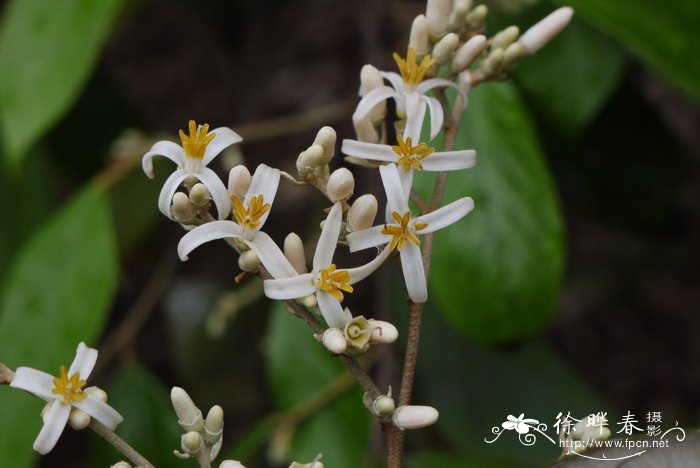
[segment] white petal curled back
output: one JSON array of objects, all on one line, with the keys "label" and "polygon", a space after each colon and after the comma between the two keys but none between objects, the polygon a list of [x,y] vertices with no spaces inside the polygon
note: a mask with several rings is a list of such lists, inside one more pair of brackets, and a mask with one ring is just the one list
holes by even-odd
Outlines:
[{"label": "white petal curled back", "polygon": [[51,451],[60,437],[67,423],[71,410],[71,405],[65,405],[59,400],[55,400],[50,405],[44,416],[44,424],[33,445],[34,450],[43,455]]},{"label": "white petal curled back", "polygon": [[403,94],[405,89],[404,84],[403,78],[398,73],[392,72],[388,72],[380,71],[380,76],[390,82],[391,86],[395,89],[398,94]]},{"label": "white petal curled back", "polygon": [[87,380],[94,367],[98,357],[98,351],[95,349],[87,347],[82,341],[78,346],[76,353],[76,356],[68,371],[69,376],[73,375],[76,372],[80,372],[80,380]]},{"label": "white petal curled back", "polygon": [[24,390],[46,401],[51,401],[57,397],[51,392],[54,387],[53,381],[54,377],[44,372],[26,367],[21,367],[16,369],[13,379],[9,386]]},{"label": "white petal curled back", "polygon": [[113,408],[111,406],[92,395],[88,395],[82,402],[74,402],[73,405],[86,413],[107,427],[111,430],[115,429],[117,425],[123,421],[123,417]]},{"label": "white petal curled back", "polygon": [[274,241],[265,232],[258,231],[253,239],[244,241],[256,254],[262,264],[269,273],[276,279],[287,278],[297,276],[298,272],[282,252]]},{"label": "white petal curled back", "polygon": [[[263,202],[272,204],[276,195],[278,189],[280,178],[280,171],[264,164],[260,164],[253,175],[251,183],[243,203],[247,206],[250,202],[252,198],[259,195],[263,195]],[[260,224],[256,229],[261,229],[270,213],[269,209],[259,220]]]},{"label": "white petal curled back", "polygon": [[198,174],[193,174],[207,187],[216,206],[219,220],[225,219],[231,211],[231,203],[227,188],[213,170],[203,166]]},{"label": "white petal curled back", "polygon": [[396,90],[388,86],[381,86],[383,87],[375,88],[368,93],[360,100],[353,116],[353,120],[360,120],[368,115],[371,110],[379,103],[390,98],[398,99],[399,96]]},{"label": "white petal curled back", "polygon": [[171,174],[164,184],[161,190],[158,201],[158,206],[161,212],[168,218],[173,219],[170,207],[175,193],[184,179],[190,175],[179,168]]},{"label": "white petal curled back", "polygon": [[313,271],[318,272],[322,269],[327,268],[332,262],[340,232],[342,220],[342,205],[336,202],[331,209],[327,217],[319,239],[317,245],[313,260]]},{"label": "white petal curled back", "polygon": [[384,228],[384,225],[378,225],[348,234],[346,237],[349,247],[350,252],[354,252],[389,243],[391,239],[391,235],[382,234],[381,232]]},{"label": "white petal curled back", "polygon": [[364,279],[376,270],[388,257],[390,253],[389,248],[384,248],[373,260],[364,265],[358,267],[346,269],[351,278],[348,284],[354,284]]},{"label": "white petal curled back", "polygon": [[[414,141],[420,141],[421,134],[425,117],[427,102],[426,97],[414,91],[412,91],[405,95],[405,107],[406,123],[404,131],[404,138],[410,138]],[[441,121],[439,125],[443,125]]]},{"label": "white petal curled back", "polygon": [[411,243],[406,243],[400,252],[400,257],[403,274],[409,296],[414,303],[421,303],[426,301],[428,296],[423,262],[421,252],[419,247]]},{"label": "white petal curled back", "polygon": [[206,147],[202,160],[203,165],[208,165],[214,158],[226,148],[231,145],[239,142],[243,139],[232,130],[226,127],[218,127],[210,132],[215,133],[215,137]]},{"label": "white petal curled back", "polygon": [[230,238],[240,238],[243,233],[242,227],[233,221],[223,220],[206,223],[197,227],[183,236],[178,244],[177,250],[179,256],[182,261],[186,261],[190,252],[201,245],[212,240]]},{"label": "white petal curled back", "polygon": [[394,162],[398,160],[398,156],[389,145],[362,142],[355,140],[345,139],[342,143],[341,151],[347,155],[364,159],[386,162]]},{"label": "white petal curled back", "polygon": [[424,234],[435,231],[452,224],[456,222],[473,210],[474,204],[472,197],[465,197],[455,201],[432,212],[418,217],[414,220],[416,224],[426,223],[428,226],[424,229],[415,231],[418,234]]},{"label": "white petal curled back", "polygon": [[170,141],[163,140],[155,143],[152,147],[150,151],[145,154],[142,159],[142,167],[147,176],[150,178],[154,177],[152,159],[156,156],[163,156],[171,160],[180,167],[182,167],[185,156],[183,148],[175,143]]},{"label": "white petal curled back", "polygon": [[316,295],[319,309],[329,327],[338,328],[343,328],[352,317],[348,317],[345,311],[338,300],[329,293],[323,290],[317,290]]},{"label": "white petal curled back", "polygon": [[430,113],[431,125],[431,129],[430,138],[433,139],[438,134],[442,127],[444,119],[444,114],[442,106],[438,100],[432,97],[424,96],[424,98],[428,106]]},{"label": "white petal curled back", "polygon": [[397,166],[394,164],[389,164],[379,168],[380,174],[387,198],[387,206],[388,210],[398,212],[400,215],[409,211],[409,209],[406,196],[403,189],[401,181],[399,177]]},{"label": "white petal curled back", "polygon": [[458,170],[470,168],[476,166],[476,152],[473,150],[459,150],[461,151],[438,152],[432,153],[421,161],[424,170],[429,171],[445,171]]},{"label": "white petal curled back", "polygon": [[316,287],[314,284],[314,273],[307,273],[288,278],[265,280],[263,284],[265,294],[268,298],[281,300],[301,298],[307,296],[316,292]]}]

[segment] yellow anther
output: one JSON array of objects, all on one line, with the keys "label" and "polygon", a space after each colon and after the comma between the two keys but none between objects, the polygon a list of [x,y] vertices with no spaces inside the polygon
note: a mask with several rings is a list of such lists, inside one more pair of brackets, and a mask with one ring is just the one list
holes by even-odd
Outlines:
[{"label": "yellow anther", "polygon": [[258,227],[260,224],[262,216],[270,210],[271,205],[268,203],[264,203],[263,196],[261,193],[259,195],[252,197],[247,208],[244,205],[236,196],[230,196],[233,209],[233,214],[238,224],[244,227],[253,229]]},{"label": "yellow anther", "polygon": [[194,120],[189,120],[189,136],[184,133],[183,130],[179,130],[179,134],[184,151],[187,157],[195,159],[202,159],[204,155],[207,145],[216,137],[214,132],[209,133],[209,124],[197,126]]},{"label": "yellow anther", "polygon": [[328,268],[322,269],[319,274],[319,277],[316,281],[316,286],[320,289],[326,291],[339,301],[342,301],[344,296],[342,291],[353,293],[353,288],[349,283],[352,279],[347,270],[340,270],[336,271],[336,264],[331,264]]},{"label": "yellow anther", "polygon": [[393,57],[399,69],[401,75],[405,83],[411,85],[417,85],[423,80],[424,76],[434,63],[434,60],[427,54],[423,57],[420,63],[416,63],[416,56],[414,48],[409,47],[407,51],[406,59],[401,58],[398,53],[394,53]]},{"label": "yellow anther", "polygon": [[436,148],[430,147],[425,143],[420,143],[416,146],[412,146],[411,138],[408,136],[404,142],[402,135],[398,134],[397,137],[397,145],[392,146],[393,151],[400,156],[397,163],[403,170],[405,172],[409,172],[413,168],[421,171],[423,167],[420,161],[434,152]]},{"label": "yellow anther", "polygon": [[414,230],[421,230],[426,228],[429,224],[423,223],[415,224],[412,229],[409,225],[411,218],[411,213],[407,212],[401,216],[398,212],[392,212],[392,216],[395,220],[397,224],[395,225],[385,225],[381,232],[383,234],[393,236],[389,244],[390,251],[400,250],[409,242],[417,246],[420,246],[420,241],[413,231]]},{"label": "yellow anther", "polygon": [[69,377],[65,366],[60,366],[60,377],[54,378],[53,380],[55,387],[52,391],[53,394],[59,395],[63,395],[63,404],[70,404],[73,402],[82,402],[86,397],[88,395],[81,390],[86,384],[86,380],[80,380],[80,376],[79,372],[76,372]]}]

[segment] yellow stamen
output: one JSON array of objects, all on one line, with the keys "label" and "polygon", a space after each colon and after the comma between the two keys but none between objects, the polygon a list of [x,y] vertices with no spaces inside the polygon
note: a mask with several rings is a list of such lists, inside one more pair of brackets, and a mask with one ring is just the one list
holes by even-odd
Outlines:
[{"label": "yellow stamen", "polygon": [[260,220],[265,213],[270,210],[271,206],[269,203],[264,203],[263,195],[261,194],[252,197],[247,208],[244,205],[238,198],[237,196],[232,196],[230,197],[233,207],[233,214],[238,224],[244,227],[253,229],[259,226],[261,221]]},{"label": "yellow stamen", "polygon": [[65,366],[60,366],[60,377],[54,378],[53,380],[55,387],[52,391],[53,394],[59,395],[63,395],[63,404],[70,404],[73,402],[82,402],[86,397],[88,395],[81,390],[86,384],[86,380],[80,380],[80,376],[79,372],[76,372],[69,377]]},{"label": "yellow stamen", "polygon": [[431,68],[435,61],[427,54],[423,57],[420,63],[416,63],[416,56],[414,48],[409,47],[407,51],[406,59],[401,58],[398,53],[394,53],[393,57],[399,69],[401,75],[405,83],[411,85],[416,85],[422,81],[427,71]]},{"label": "yellow stamen", "polygon": [[404,142],[402,135],[398,134],[397,137],[397,145],[392,146],[393,151],[400,156],[397,163],[403,170],[405,172],[409,172],[413,168],[421,171],[423,167],[420,161],[434,152],[436,148],[430,147],[425,143],[420,143],[416,146],[412,146],[411,138],[408,136]]},{"label": "yellow stamen", "polygon": [[385,225],[381,232],[383,234],[393,236],[389,244],[390,251],[399,250],[399,251],[409,242],[417,246],[420,246],[420,241],[413,231],[425,229],[429,224],[423,223],[414,224],[413,228],[409,227],[411,216],[410,212],[401,215],[397,212],[392,212],[392,216],[395,220],[397,224]]},{"label": "yellow stamen", "polygon": [[216,137],[214,132],[209,133],[209,125],[205,124],[198,127],[194,120],[189,120],[189,136],[184,133],[183,130],[179,130],[179,134],[184,151],[187,157],[200,160],[203,158],[207,145]]},{"label": "yellow stamen", "polygon": [[344,297],[342,291],[353,293],[353,288],[349,283],[352,279],[347,270],[340,270],[336,271],[336,265],[332,263],[329,267],[320,271],[320,275],[316,282],[316,286],[320,289],[326,291],[339,301],[342,301]]}]

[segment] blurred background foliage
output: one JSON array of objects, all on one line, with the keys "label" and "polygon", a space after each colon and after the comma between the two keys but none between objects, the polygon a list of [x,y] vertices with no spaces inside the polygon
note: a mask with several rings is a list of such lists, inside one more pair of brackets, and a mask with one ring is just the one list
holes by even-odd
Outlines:
[{"label": "blurred background foliage", "polygon": [[[252,466],[286,466],[290,460],[308,461],[321,451],[328,467],[382,466],[383,437],[360,403],[360,393],[338,364],[315,343],[305,326],[262,297],[253,282],[236,285],[237,261],[223,243],[203,246],[183,265],[174,251],[182,230],[158,215],[156,198],[169,167],[156,164],[156,181],[141,174],[140,157],[156,139],[169,138],[191,118],[233,128],[245,138],[241,148],[250,168],[263,161],[289,171],[321,125],[332,124],[342,138],[353,137],[351,119],[362,63],[393,70],[390,52],[404,48],[412,18],[424,8],[421,1],[251,1],[15,0],[4,3],[0,36],[0,277],[0,360],[11,367],[26,365],[52,372],[71,360],[80,340],[101,349],[94,382],[108,389],[112,404],[127,417],[118,432],[159,466],[182,465],[170,453],[179,447],[179,431],[168,401],[168,387],[184,386],[203,409],[219,403],[227,411],[224,452]],[[408,434],[409,466],[535,467],[556,459],[559,450],[543,441],[528,449],[508,436],[491,445],[483,442],[508,414],[523,414],[551,425],[560,411],[579,417],[606,410],[614,423],[619,413],[663,411],[664,424],[698,425],[700,373],[699,333],[700,173],[700,64],[693,49],[700,41],[700,3],[688,0],[492,0],[488,29],[491,34],[512,23],[524,29],[559,5],[572,5],[577,12],[569,29],[536,56],[523,62],[511,82],[480,85],[473,93],[457,144],[478,149],[479,166],[450,178],[446,200],[470,194],[478,208],[463,221],[438,234],[414,402],[435,405],[442,414],[436,427]],[[40,425],[40,401],[0,387],[0,453],[13,455],[12,466],[107,466],[121,457],[102,441],[68,429],[52,454],[40,460],[30,448]],[[288,231],[298,231],[312,249],[324,203],[312,192],[283,186],[273,209],[272,234],[279,242]],[[405,331],[405,296],[395,265],[385,265],[365,289],[348,300],[355,313],[396,322]],[[397,384],[403,355],[399,345],[367,355],[367,363],[383,388]],[[358,193],[381,193],[377,174],[354,167]],[[234,150],[218,159],[221,176],[242,156]]]}]

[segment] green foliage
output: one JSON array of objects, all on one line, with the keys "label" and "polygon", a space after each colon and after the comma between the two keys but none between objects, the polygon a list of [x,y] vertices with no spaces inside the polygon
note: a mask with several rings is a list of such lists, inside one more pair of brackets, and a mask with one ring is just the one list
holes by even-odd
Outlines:
[{"label": "green foliage", "polygon": [[[70,365],[80,340],[90,344],[98,337],[103,327],[116,286],[117,268],[115,243],[109,209],[104,194],[93,187],[88,187],[52,218],[26,242],[7,275],[0,307],[0,353],[3,363],[11,367],[28,366],[56,374],[60,365]],[[39,400],[12,389],[2,389],[3,395],[0,401],[3,423],[0,427],[0,453],[12,453],[15,466],[28,466],[35,454],[32,450],[32,443],[42,424],[38,415],[42,405]]]},{"label": "green foliage", "polygon": [[[278,409],[282,411],[288,410],[314,397],[328,385],[342,375],[345,369],[342,363],[332,358],[322,345],[315,341],[308,326],[300,320],[291,316],[280,303],[273,309],[267,343],[269,379],[273,398]],[[323,461],[326,466],[355,468],[362,465],[368,450],[371,418],[368,412],[362,405],[362,391],[357,389],[337,399],[297,427],[293,434],[291,455],[294,460],[307,462],[313,459],[319,452],[323,452]]]},{"label": "green foliage", "polygon": [[[180,438],[183,432],[177,422],[177,417],[171,405],[169,397],[170,391],[147,369],[135,364],[122,367],[112,379],[109,388],[109,403],[126,418],[118,427],[116,433],[156,466],[176,466],[180,463],[185,467],[189,462],[179,462],[173,455],[173,450],[180,450]],[[125,457],[96,435],[93,440],[92,466],[110,466]]]},{"label": "green foliage", "polygon": [[[480,343],[497,343],[531,336],[548,324],[560,286],[563,264],[563,228],[554,187],[539,150],[530,119],[514,89],[508,85],[490,85],[477,88],[470,98],[470,106],[458,134],[456,149],[476,148],[477,152],[477,167],[450,175],[442,202],[446,203],[467,195],[474,198],[476,207],[465,219],[436,234],[430,286],[441,311],[451,324],[467,336]],[[424,193],[428,178],[416,178]]]},{"label": "green foliage", "polygon": [[121,0],[15,0],[7,7],[0,38],[0,123],[2,131],[6,159],[14,165],[18,165],[30,147],[65,113],[76,98],[97,61],[98,55],[116,16],[120,12]]},{"label": "green foliage", "polygon": [[[697,59],[697,46],[700,42],[700,30],[697,26],[700,22],[700,4],[695,0],[679,0],[672,2],[660,0],[553,0],[556,4],[573,6],[577,15],[588,20],[603,31],[618,40],[667,79],[678,86],[697,99],[700,99],[700,63]],[[601,57],[609,51],[600,51]]]}]

